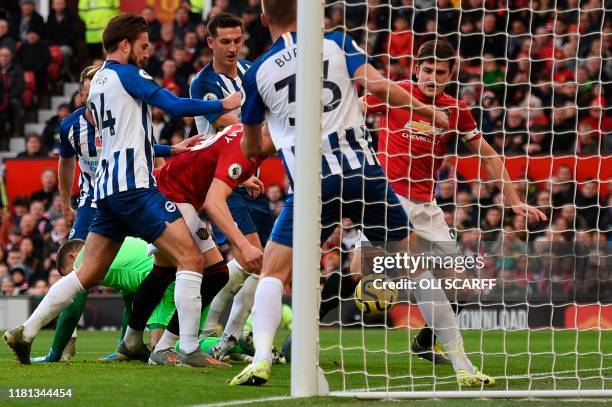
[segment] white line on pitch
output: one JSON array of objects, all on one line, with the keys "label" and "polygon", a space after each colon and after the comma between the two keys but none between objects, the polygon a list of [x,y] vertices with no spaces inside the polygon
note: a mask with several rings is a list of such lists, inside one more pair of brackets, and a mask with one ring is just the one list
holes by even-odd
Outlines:
[{"label": "white line on pitch", "polygon": [[290,400],[292,396],[276,396],[274,397],[269,397],[253,399],[249,399],[229,401],[222,401],[213,403],[194,405],[190,407],[212,407],[234,405],[240,405],[258,403],[262,402]]}]

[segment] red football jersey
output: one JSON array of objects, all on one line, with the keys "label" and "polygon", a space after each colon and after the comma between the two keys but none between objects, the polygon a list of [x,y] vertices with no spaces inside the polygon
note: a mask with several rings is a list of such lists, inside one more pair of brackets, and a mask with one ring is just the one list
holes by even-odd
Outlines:
[{"label": "red football jersey", "polygon": [[[442,163],[448,142],[457,135],[465,141],[478,139],[481,135],[467,105],[462,101],[443,93],[435,99],[435,106],[442,108],[449,108],[450,116],[451,130],[432,127],[432,120],[414,111],[410,120],[410,112],[400,108],[390,107],[372,94],[366,97],[368,111],[381,113],[378,147],[378,156],[382,166],[395,192],[409,199],[428,202],[434,200],[434,188],[438,171]],[[422,94],[418,86],[403,81],[400,85],[420,101],[428,104],[432,103],[431,99]]]},{"label": "red football jersey", "polygon": [[241,150],[240,144],[243,134],[243,127],[240,123],[228,127],[193,147],[192,151],[178,155],[161,167],[154,170],[154,174],[160,191],[169,199],[177,203],[191,203],[197,210],[202,207],[211,184],[214,178],[221,180],[233,189],[251,177],[261,163],[262,157],[252,161],[245,157]]}]

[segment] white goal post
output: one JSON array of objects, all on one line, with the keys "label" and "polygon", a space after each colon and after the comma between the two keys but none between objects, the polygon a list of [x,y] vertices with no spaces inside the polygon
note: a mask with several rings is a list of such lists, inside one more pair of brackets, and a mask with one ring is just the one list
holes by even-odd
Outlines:
[{"label": "white goal post", "polygon": [[[555,362],[570,354],[552,355],[552,369],[544,373],[551,376],[552,385],[548,388],[532,387],[532,380],[538,380],[538,374],[531,375],[531,371],[523,378],[529,382],[526,388],[515,389],[507,383],[496,388],[465,390],[448,390],[454,378],[446,377],[439,387],[434,384],[432,389],[420,384],[412,384],[408,390],[397,390],[387,382],[386,386],[346,387],[336,388],[329,386],[320,366],[319,319],[321,249],[319,245],[321,226],[320,218],[321,198],[321,127],[323,79],[323,45],[325,0],[298,0],[298,62],[296,96],[297,109],[296,122],[297,126],[294,216],[292,302],[293,314],[292,334],[291,397],[333,396],[363,399],[565,399],[612,398],[612,376],[603,363],[598,367],[599,376],[588,377],[584,379],[600,379],[605,384],[598,388],[581,388],[582,377],[578,376],[578,356],[583,355],[578,349],[578,335],[574,343],[575,371],[556,371]],[[560,380],[577,380],[574,388],[556,388],[557,373]],[[602,350],[602,338],[600,333],[598,347],[591,352],[602,358],[611,354]],[[398,354],[384,348],[385,365],[393,363],[391,356]],[[484,358],[486,351],[482,349],[482,338],[488,332],[480,333],[480,355]],[[556,329],[551,325],[553,349]],[[512,359],[505,355],[505,369]],[[364,346],[364,367],[368,350]],[[528,362],[531,367],[532,357],[530,353]],[[377,326],[382,330],[387,330],[386,326]],[[421,381],[429,376],[418,376]],[[433,382],[437,380],[434,368]],[[506,345],[506,337],[504,332],[504,350]],[[339,353],[344,349],[340,342]],[[369,374],[365,371],[366,383]],[[406,363],[407,355],[401,363]],[[553,313],[555,305],[551,302]]]}]

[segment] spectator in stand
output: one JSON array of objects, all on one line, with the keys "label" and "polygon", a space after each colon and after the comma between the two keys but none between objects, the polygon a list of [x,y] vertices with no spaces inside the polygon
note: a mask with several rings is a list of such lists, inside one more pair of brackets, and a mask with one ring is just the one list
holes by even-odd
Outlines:
[{"label": "spectator in stand", "polygon": [[161,85],[165,88],[171,91],[178,88],[177,95],[182,94],[186,86],[186,84],[179,82],[177,78],[177,66],[176,62],[172,59],[166,59],[162,65],[162,72]]},{"label": "spectator in stand", "polygon": [[[155,78],[161,77],[162,73],[162,61],[155,57],[148,58],[148,63],[144,66],[144,70],[150,75]],[[156,55],[155,43],[149,42],[149,55]]]},{"label": "spectator in stand", "polygon": [[174,34],[174,27],[171,22],[162,24],[160,32],[160,36],[159,40],[155,44],[155,56],[158,60],[162,62],[166,60],[171,57],[175,46],[177,46],[177,40]]},{"label": "spectator in stand", "polygon": [[506,154],[524,154],[523,146],[528,139],[526,121],[523,109],[516,107],[507,109],[506,114],[506,119],[504,127],[505,131],[505,136],[511,140],[509,149],[506,150]]},{"label": "spectator in stand", "polygon": [[70,105],[69,103],[70,111],[72,112],[77,109],[85,105],[85,101],[81,92],[77,90],[73,94],[71,98]]},{"label": "spectator in stand", "polygon": [[47,43],[41,39],[42,30],[30,27],[26,37],[26,41],[21,44],[17,54],[19,62],[24,71],[33,71],[36,78],[36,89],[39,94],[45,94],[47,85],[47,69],[51,59]]},{"label": "spectator in stand", "polygon": [[15,55],[16,51],[16,43],[14,39],[10,36],[9,29],[8,21],[4,19],[0,19],[0,49],[5,47],[10,50],[12,55]]},{"label": "spectator in stand", "polygon": [[25,147],[25,151],[17,154],[17,158],[29,159],[38,158],[44,158],[45,156],[42,146],[42,142],[41,138],[38,134],[34,133],[29,133],[26,137]]},{"label": "spectator in stand", "polygon": [[50,287],[58,281],[62,277],[57,269],[57,268],[52,268],[49,273],[48,282],[49,287]]},{"label": "spectator in stand", "polygon": [[268,187],[267,194],[266,192],[269,202],[270,210],[275,220],[279,215],[281,210],[284,205],[284,194],[280,186],[273,184]]},{"label": "spectator in stand", "polygon": [[21,294],[25,294],[29,287],[27,280],[26,271],[23,267],[17,267],[11,271],[11,276],[12,280],[16,291],[17,291],[17,295]]},{"label": "spectator in stand", "polygon": [[260,18],[261,10],[260,6],[248,6],[242,13],[242,18],[244,22],[246,35],[245,41],[245,45],[248,49],[247,59],[253,61],[264,52],[266,47],[271,41],[269,31],[262,23]]},{"label": "spectator in stand", "polygon": [[190,21],[189,16],[189,11],[185,8],[179,7],[175,15],[174,33],[179,42],[183,43],[186,32],[190,31],[195,30],[195,25]]},{"label": "spectator in stand", "polygon": [[152,107],[152,111],[151,116],[152,118],[151,123],[153,134],[156,141],[168,143],[168,140],[162,140],[162,133],[163,129],[166,124],[166,120],[164,114],[162,110],[156,107]]},{"label": "spectator in stand", "polygon": [[147,5],[142,9],[141,14],[145,19],[145,20],[149,26],[149,42],[154,43],[158,41],[160,37],[161,25],[155,17],[154,13],[154,9],[150,6]]},{"label": "spectator in stand", "polygon": [[176,74],[175,74],[177,83],[181,89],[180,97],[189,97],[189,87],[188,85],[190,76],[193,75],[194,71],[193,65],[188,61],[187,54],[185,48],[181,46],[174,48],[173,55],[173,59],[176,64]]},{"label": "spectator in stand", "polygon": [[49,119],[46,124],[42,134],[43,150],[49,157],[59,157],[60,140],[59,129],[61,121],[71,113],[70,106],[67,104],[60,104],[57,111],[57,114]]},{"label": "spectator in stand", "polygon": [[584,219],[588,229],[597,229],[600,216],[601,205],[598,188],[598,182],[594,180],[588,180],[580,186],[578,192],[576,193],[575,204],[578,209],[576,214]]},{"label": "spectator in stand", "polygon": [[21,14],[19,26],[19,36],[18,41],[22,43],[26,42],[29,31],[34,31],[40,34],[44,33],[45,26],[43,18],[35,9],[35,2],[32,0],[22,0],[21,5]]},{"label": "spectator in stand", "polygon": [[186,57],[186,61],[191,65],[192,72],[194,68],[193,66],[200,54],[202,46],[198,41],[197,33],[194,30],[186,32],[184,40],[184,49]]},{"label": "spectator in stand", "polygon": [[14,296],[19,294],[16,290],[12,280],[10,276],[5,276],[7,277],[3,277],[0,281],[0,296]]},{"label": "spectator in stand", "polygon": [[33,276],[38,276],[42,268],[42,262],[41,258],[36,255],[35,250],[34,244],[31,238],[25,236],[21,241],[19,247],[19,251],[23,256],[24,259],[23,264],[28,268],[33,271]]},{"label": "spectator in stand", "polygon": [[48,218],[48,216],[45,212],[45,205],[43,201],[37,200],[32,200],[30,206],[29,214],[34,217],[36,224],[36,228],[41,236],[45,236],[51,232],[52,226],[51,222]]},{"label": "spectator in stand", "polygon": [[66,0],[52,0],[51,5],[51,11],[47,19],[46,28],[46,39],[49,45],[56,45],[60,47],[63,56],[65,73],[68,73],[71,61],[75,53],[75,48],[76,44],[79,39],[79,31],[77,28],[77,21],[76,17],[71,10],[66,7]]},{"label": "spectator in stand", "polygon": [[34,216],[28,213],[23,215],[20,222],[19,227],[21,231],[22,237],[22,241],[25,237],[32,239],[35,249],[36,256],[41,257],[42,259],[43,245],[43,240],[42,236],[37,227],[37,222]]},{"label": "spectator in stand", "polygon": [[78,12],[81,19],[85,24],[85,38],[89,52],[89,57],[92,59],[98,58],[102,56],[102,36],[103,30],[111,18],[119,14],[120,0],[79,0],[78,5]]},{"label": "spectator in stand", "polygon": [[409,17],[406,13],[400,12],[395,17],[393,20],[393,31],[390,33],[388,41],[388,52],[390,57],[398,61],[404,72],[406,77],[410,77],[412,70],[412,59],[414,52],[413,35],[411,30]]},{"label": "spectator in stand", "polygon": [[48,284],[46,280],[42,279],[36,279],[30,287],[26,292],[27,295],[38,297],[43,297],[48,291]]},{"label": "spectator in stand", "polygon": [[0,47],[0,54],[0,150],[8,150],[9,144],[9,140],[11,136],[20,136],[23,134],[22,123],[22,106],[21,95],[24,89],[24,75],[23,71],[19,65],[13,62],[13,55],[9,47]]},{"label": "spectator in stand", "polygon": [[[10,230],[8,236],[6,246],[6,248],[9,252],[13,250],[18,249],[20,243],[23,237],[19,226],[13,226]],[[7,261],[8,263],[8,258],[9,256],[7,255]]]},{"label": "spectator in stand", "polygon": [[552,179],[552,203],[554,207],[559,207],[568,204],[573,204],[576,189],[576,185],[570,167],[566,165],[561,165],[558,169],[556,174]]},{"label": "spectator in stand", "polygon": [[60,218],[63,217],[62,212],[62,204],[60,196],[58,195],[54,196],[51,206],[47,212],[47,216],[50,221],[51,221],[53,225],[55,221]]},{"label": "spectator in stand", "polygon": [[53,200],[54,196],[58,194],[58,183],[57,174],[56,170],[50,168],[43,171],[41,175],[41,189],[35,192],[31,196],[31,201],[38,200],[43,202],[45,206],[45,211],[49,209]]}]

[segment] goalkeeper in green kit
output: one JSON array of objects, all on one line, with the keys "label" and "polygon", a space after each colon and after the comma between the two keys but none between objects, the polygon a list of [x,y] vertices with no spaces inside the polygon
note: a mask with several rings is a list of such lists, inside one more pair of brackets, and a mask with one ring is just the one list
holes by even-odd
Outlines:
[{"label": "goalkeeper in green kit", "polygon": [[[102,286],[119,290],[123,296],[125,305],[123,314],[121,338],[123,336],[132,310],[132,297],[144,279],[153,270],[154,257],[148,254],[148,245],[144,240],[128,237],[123,243],[115,259],[112,263],[101,284]],[[60,360],[65,350],[72,350],[67,354],[73,353],[74,340],[73,335],[84,310],[89,292],[87,291],[76,297],[73,303],[61,313],[56,328],[52,346],[48,355],[31,359],[32,363],[43,362],[56,362]],[[162,300],[148,320],[148,326],[151,331],[151,341],[156,343],[175,312],[174,297],[174,283],[167,288]],[[57,264],[59,272],[64,276],[80,266],[83,260],[83,249],[85,241],[76,239],[67,242],[60,247],[57,256]],[[108,356],[105,360],[114,360],[113,354]],[[203,315],[201,321],[205,321],[207,316]],[[62,359],[68,359],[67,355]]]}]

